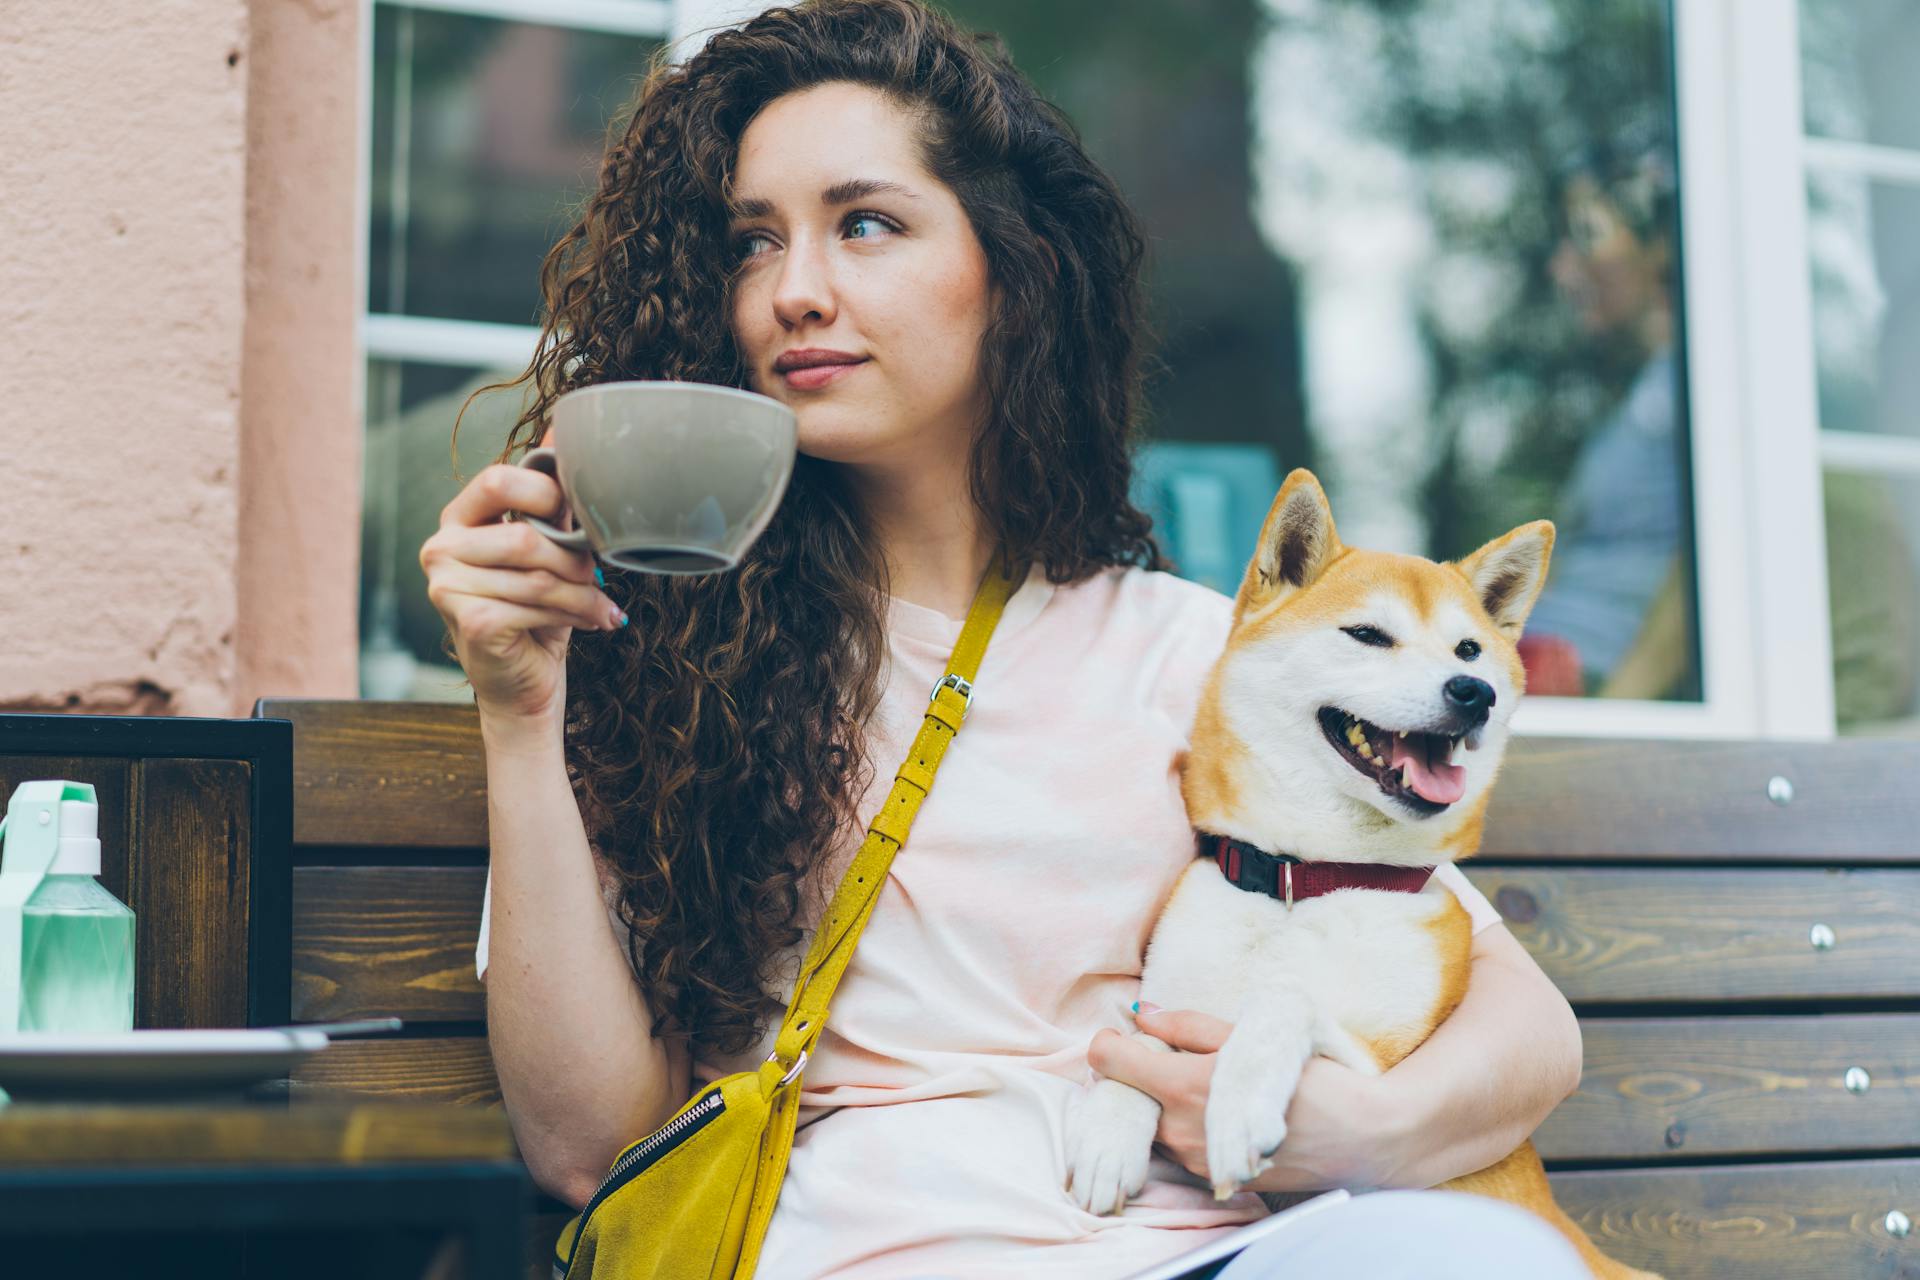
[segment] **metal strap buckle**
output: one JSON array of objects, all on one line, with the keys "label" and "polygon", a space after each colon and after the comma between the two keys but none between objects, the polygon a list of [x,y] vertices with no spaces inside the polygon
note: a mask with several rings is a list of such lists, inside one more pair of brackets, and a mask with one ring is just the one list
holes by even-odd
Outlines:
[{"label": "metal strap buckle", "polygon": [[948,673],[937,682],[930,693],[930,702],[937,700],[938,694],[943,687],[952,687],[963,697],[962,720],[970,710],[973,694],[973,684],[956,674]]},{"label": "metal strap buckle", "polygon": [[1284,880],[1284,899],[1286,904],[1289,908],[1294,904],[1293,862],[1287,861],[1282,864]]},{"label": "metal strap buckle", "polygon": [[[781,1078],[776,1087],[783,1087],[791,1082],[800,1075],[809,1059],[809,1051],[803,1048],[795,1062]],[[769,1054],[767,1061],[772,1062],[777,1061],[777,1050]]]}]

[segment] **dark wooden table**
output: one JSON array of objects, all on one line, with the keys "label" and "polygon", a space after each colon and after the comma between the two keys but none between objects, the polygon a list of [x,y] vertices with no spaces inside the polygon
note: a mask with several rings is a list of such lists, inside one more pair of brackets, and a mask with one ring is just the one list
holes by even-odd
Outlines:
[{"label": "dark wooden table", "polygon": [[0,1107],[0,1269],[23,1276],[370,1277],[507,1280],[523,1274],[521,1222],[530,1191],[504,1115],[499,1109],[300,1095],[294,1098],[190,1104],[13,1104]]}]

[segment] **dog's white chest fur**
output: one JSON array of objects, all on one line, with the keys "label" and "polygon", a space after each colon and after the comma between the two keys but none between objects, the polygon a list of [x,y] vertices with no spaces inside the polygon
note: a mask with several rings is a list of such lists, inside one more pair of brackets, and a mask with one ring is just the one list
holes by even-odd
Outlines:
[{"label": "dog's white chest fur", "polygon": [[1436,936],[1428,927],[1453,901],[1450,891],[1433,881],[1419,894],[1345,890],[1286,906],[1283,902],[1232,886],[1211,861],[1199,860],[1184,874],[1156,928],[1143,971],[1142,999],[1168,1009],[1196,1009],[1237,1024],[1244,1019],[1250,999],[1282,986],[1306,993],[1321,1023],[1332,1023],[1360,1044],[1327,1043],[1320,1051],[1360,1070],[1380,1069],[1363,1044],[1428,1024],[1439,1001],[1443,969]]}]

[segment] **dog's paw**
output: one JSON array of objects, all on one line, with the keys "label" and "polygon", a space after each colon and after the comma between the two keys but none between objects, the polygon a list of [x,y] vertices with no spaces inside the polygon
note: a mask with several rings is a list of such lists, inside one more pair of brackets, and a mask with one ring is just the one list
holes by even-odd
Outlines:
[{"label": "dog's paw", "polygon": [[1212,1080],[1205,1115],[1209,1178],[1217,1200],[1225,1200],[1272,1165],[1271,1155],[1283,1142],[1287,1134],[1286,1113],[1291,1091],[1276,1089],[1272,1080],[1255,1073],[1233,1071],[1224,1054]]},{"label": "dog's paw", "polygon": [[1078,1098],[1069,1115],[1066,1128],[1067,1194],[1089,1212],[1102,1215],[1116,1213],[1145,1186],[1153,1139],[1158,1126],[1160,1106],[1152,1097],[1117,1081],[1104,1079]]}]

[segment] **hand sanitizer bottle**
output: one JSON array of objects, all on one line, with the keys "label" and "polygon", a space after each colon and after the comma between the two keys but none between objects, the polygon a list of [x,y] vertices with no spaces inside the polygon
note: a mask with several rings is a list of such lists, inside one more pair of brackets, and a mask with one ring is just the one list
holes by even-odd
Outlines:
[{"label": "hand sanitizer bottle", "polygon": [[[135,922],[133,912],[96,881],[102,860],[97,832],[98,806],[92,785],[72,783],[23,783],[8,808],[5,876],[19,896],[29,885],[19,878],[45,868],[20,905],[17,1022],[18,1031],[112,1032],[132,1029]],[[26,846],[16,858],[16,845]]]}]

